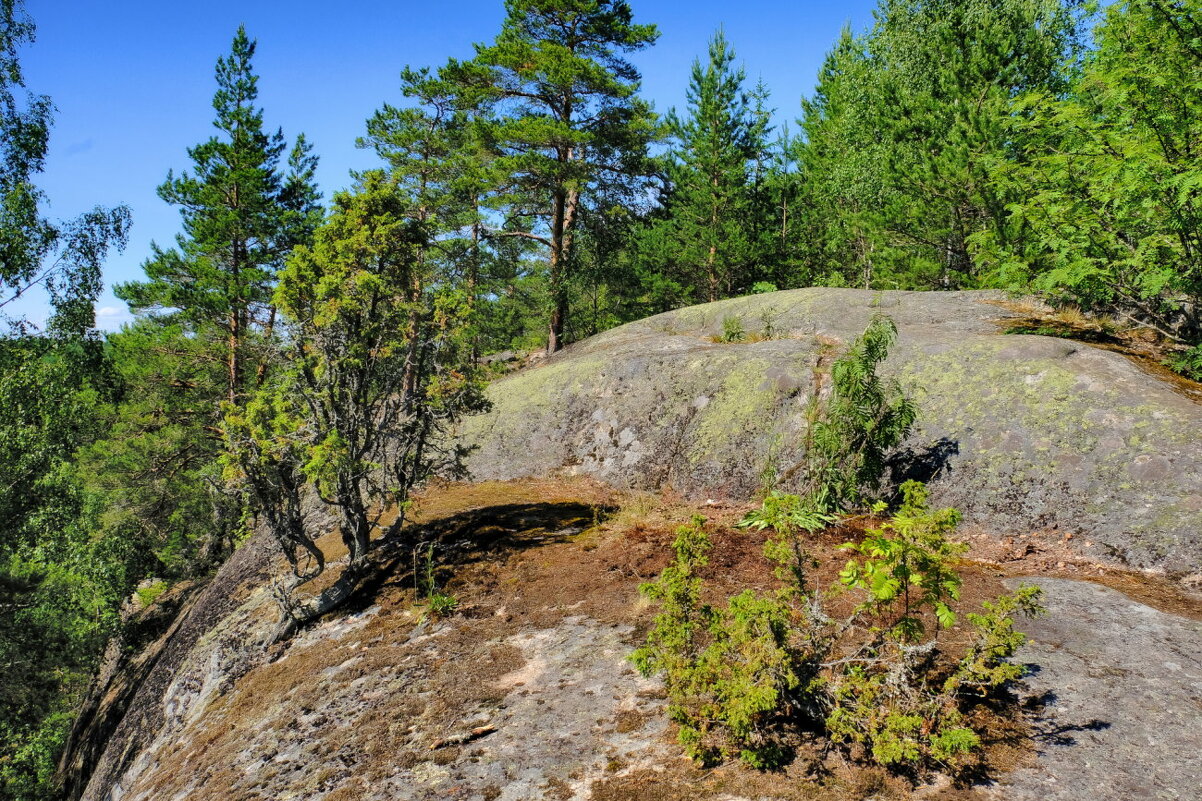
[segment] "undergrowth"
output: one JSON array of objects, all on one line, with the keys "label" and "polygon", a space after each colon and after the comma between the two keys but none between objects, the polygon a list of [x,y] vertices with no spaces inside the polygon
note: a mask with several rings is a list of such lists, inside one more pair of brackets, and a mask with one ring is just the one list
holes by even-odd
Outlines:
[{"label": "undergrowth", "polygon": [[[962,581],[955,564],[963,548],[948,539],[959,517],[953,509],[930,509],[923,484],[906,482],[901,508],[862,541],[842,546],[853,556],[833,584],[817,588],[808,580],[813,564],[802,536],[827,524],[797,503],[777,498],[773,535],[765,545],[764,555],[775,563],[780,585],[773,591],[743,590],[720,605],[703,604],[703,582],[697,573],[707,562],[712,543],[700,516],[677,530],[674,559],[658,578],[640,589],[662,607],[645,642],[631,657],[642,674],[662,676],[668,693],[668,716],[679,725],[679,739],[689,756],[708,766],[733,757],[761,770],[787,764],[803,732],[819,733],[832,746],[883,766],[920,771],[936,768],[953,772],[970,761],[983,741],[969,710],[1023,674],[1021,666],[1008,661],[1026,638],[1014,629],[1015,616],[1040,614],[1038,588],[1025,586],[965,615],[971,634],[967,646],[939,639],[959,618],[953,609]],[[830,609],[846,593],[856,602],[850,612],[836,616]]]}]

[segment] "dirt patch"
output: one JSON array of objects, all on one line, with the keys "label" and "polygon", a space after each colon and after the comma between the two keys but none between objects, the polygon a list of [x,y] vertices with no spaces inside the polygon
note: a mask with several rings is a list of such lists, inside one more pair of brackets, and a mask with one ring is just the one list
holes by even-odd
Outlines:
[{"label": "dirt patch", "polygon": [[1051,531],[1035,532],[1000,538],[986,532],[963,532],[962,537],[970,546],[969,559],[976,563],[976,569],[992,575],[998,580],[1034,575],[1092,582],[1118,590],[1130,598],[1160,611],[1194,620],[1202,620],[1202,594],[1192,587],[1202,586],[1202,577],[1160,574],[1117,569],[1082,555],[1073,545],[1074,534]]}]

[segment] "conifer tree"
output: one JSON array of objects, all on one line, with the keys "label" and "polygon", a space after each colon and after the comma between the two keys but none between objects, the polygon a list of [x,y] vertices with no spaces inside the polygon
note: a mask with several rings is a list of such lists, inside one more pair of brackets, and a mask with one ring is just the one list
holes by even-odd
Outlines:
[{"label": "conifer tree", "polygon": [[806,105],[803,125],[807,138],[805,172],[822,212],[815,215],[816,247],[846,281],[875,286],[909,288],[950,288],[976,285],[981,277],[969,244],[975,234],[990,229],[1005,237],[1006,206],[1010,201],[990,179],[990,165],[1009,156],[1016,144],[1008,124],[1011,99],[1020,92],[1041,87],[1056,90],[1063,87],[1062,60],[1075,48],[1075,21],[1071,7],[1060,0],[884,0],[877,10],[875,27],[862,38],[845,33],[824,67],[815,98]]},{"label": "conifer tree", "polygon": [[226,397],[236,402],[244,393],[248,379],[246,345],[253,328],[270,325],[275,315],[270,302],[275,273],[292,247],[307,240],[321,217],[313,181],[316,160],[303,136],[298,138],[282,168],[286,145],[281,132],[265,132],[262,109],[256,106],[258,77],[251,68],[256,45],[241,26],[234,37],[230,54],[217,62],[214,125],[221,134],[187,151],[194,168],[177,176],[172,171],[157,192],[163,200],[179,207],[184,227],[173,250],[153,246],[153,256],[143,265],[148,281],[118,285],[116,293],[136,311],[153,310],[195,329],[213,327],[222,331],[225,339]]},{"label": "conifer tree", "polygon": [[663,199],[664,217],[649,238],[652,263],[678,283],[684,301],[698,296],[712,302],[750,284],[750,270],[757,248],[755,226],[748,222],[756,207],[757,179],[762,179],[762,171],[753,168],[765,158],[769,115],[763,105],[767,92],[761,85],[755,94],[744,89],[745,71],[734,65],[735,55],[720,30],[710,41],[707,61],[695,60],[687,93],[688,113],[682,118],[674,110],[668,114],[668,127],[674,140],[666,166],[667,190]]},{"label": "conifer tree", "polygon": [[656,135],[655,117],[648,104],[636,96],[641,76],[623,55],[650,46],[659,36],[654,25],[635,24],[626,0],[507,0],[503,29],[492,44],[478,46],[474,60],[450,63],[440,73],[465,98],[491,111],[481,122],[482,134],[494,150],[497,171],[506,178],[500,186],[508,221],[490,233],[495,237],[524,237],[540,244],[547,251],[551,305],[547,348],[550,353],[563,346],[569,311],[569,283],[573,277],[576,239],[584,205],[611,203],[633,197],[646,168],[643,163],[648,142]]},{"label": "conifer tree", "polygon": [[250,486],[254,507],[291,561],[300,584],[323,572],[326,558],[316,542],[323,532],[308,527],[301,506],[301,487],[307,484],[317,499],[337,513],[341,536],[348,550],[348,564],[335,583],[315,597],[291,607],[278,636],[343,602],[363,575],[373,534],[388,513],[397,513],[392,530],[403,526],[410,491],[436,472],[461,478],[464,449],[447,437],[447,429],[459,416],[486,408],[481,387],[463,358],[464,298],[455,285],[424,283],[421,295],[413,298],[414,272],[424,270],[418,256],[429,241],[414,200],[400,191],[382,171],[365,172],[356,190],[335,195],[334,209],[310,246],[296,248],[274,294],[288,325],[287,366],[256,392],[244,408],[226,403],[227,472]]},{"label": "conifer tree", "polygon": [[[401,73],[402,93],[412,104],[401,108],[387,103],[367,121],[367,136],[359,139],[359,147],[371,147],[387,164],[395,190],[408,199],[413,220],[424,234],[415,244],[414,262],[406,299],[410,306],[409,341],[416,347],[421,319],[430,312],[419,301],[428,286],[437,283],[460,286],[471,304],[478,288],[482,258],[484,222],[482,205],[494,178],[489,172],[491,162],[478,140],[471,107],[456,93],[454,85],[441,80],[428,69],[405,68]],[[406,386],[413,387],[416,358],[409,358]]]},{"label": "conifer tree", "polygon": [[814,95],[803,100],[802,137],[796,153],[804,176],[798,236],[810,273],[802,278],[807,282],[868,287],[888,284],[892,276],[884,273],[879,252],[885,244],[879,212],[894,193],[880,168],[890,144],[879,135],[878,109],[872,93],[877,70],[865,50],[864,40],[845,28],[821,67]]}]

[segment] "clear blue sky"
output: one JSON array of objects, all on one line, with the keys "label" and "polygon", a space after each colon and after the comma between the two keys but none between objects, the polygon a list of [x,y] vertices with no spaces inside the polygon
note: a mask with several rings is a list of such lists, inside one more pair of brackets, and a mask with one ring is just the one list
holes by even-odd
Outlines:
[{"label": "clear blue sky", "polygon": [[[282,127],[289,140],[303,130],[322,158],[318,176],[324,196],[349,185],[348,172],[375,164],[372,155],[353,146],[368,116],[384,102],[400,102],[397,77],[403,66],[439,65],[449,57],[471,57],[471,44],[492,39],[503,17],[503,0],[340,2],[254,0],[183,3],[160,0],[25,0],[38,28],[38,40],[21,54],[30,90],[50,95],[58,110],[47,168],[39,182],[51,201],[50,216],[67,218],[95,205],[128,204],[135,221],[128,250],[107,262],[105,292],[98,306],[98,325],[115,329],[129,314],[107,289],[110,284],[139,277],[152,240],[169,245],[178,229],[178,212],[154,194],[169,168],[187,169],[186,149],[212,135],[213,68],[241,22],[258,42],[256,65],[267,126]],[[671,2],[667,0],[631,0],[637,22],[657,23],[662,34],[658,44],[632,58],[644,75],[644,93],[661,112],[683,104],[690,64],[705,49],[709,36],[722,25],[753,83],[761,76],[771,89],[779,123],[796,118],[801,97],[810,92],[824,56],[845,23],[860,31],[871,23],[872,0],[850,0],[844,3],[773,0]],[[39,321],[45,310],[32,298],[19,313]]]}]

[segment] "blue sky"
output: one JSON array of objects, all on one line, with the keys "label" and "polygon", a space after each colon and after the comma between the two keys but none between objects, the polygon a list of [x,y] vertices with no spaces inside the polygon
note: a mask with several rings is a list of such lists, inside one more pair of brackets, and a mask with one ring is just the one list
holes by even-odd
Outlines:
[{"label": "blue sky", "polygon": [[[130,317],[108,290],[110,284],[139,277],[152,240],[169,245],[178,229],[178,212],[154,194],[169,169],[187,169],[186,149],[212,135],[213,68],[241,22],[259,43],[256,59],[266,123],[291,138],[303,130],[322,159],[318,177],[324,196],[349,184],[348,171],[373,166],[373,156],[353,147],[367,117],[384,102],[400,102],[397,75],[403,66],[439,65],[449,57],[470,57],[472,43],[492,39],[503,17],[503,0],[454,0],[445,4],[404,0],[387,3],[255,0],[182,3],[159,0],[25,0],[38,28],[38,40],[21,53],[29,89],[50,95],[58,110],[46,172],[38,182],[49,196],[51,217],[67,218],[95,205],[128,204],[135,221],[128,250],[110,258],[105,271],[106,290],[98,306],[98,324],[111,330]],[[644,93],[661,112],[683,104],[691,61],[704,51],[709,37],[721,25],[752,81],[762,77],[771,90],[778,123],[795,119],[801,97],[810,92],[823,58],[845,23],[860,31],[871,23],[874,1],[854,0],[845,3],[751,0],[741,2],[632,0],[636,21],[658,24],[661,34],[658,44],[632,58],[644,76]],[[19,312],[37,321],[45,314],[40,301],[32,297]]]}]

